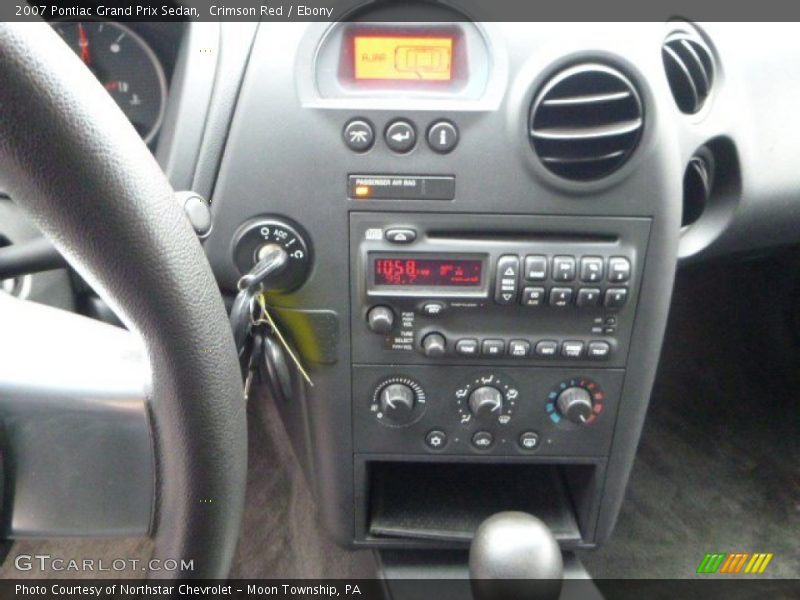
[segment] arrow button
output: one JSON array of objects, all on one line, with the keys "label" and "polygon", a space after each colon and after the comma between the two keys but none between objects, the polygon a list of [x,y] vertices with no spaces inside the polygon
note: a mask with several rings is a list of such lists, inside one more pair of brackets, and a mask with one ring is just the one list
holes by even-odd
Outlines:
[{"label": "arrow button", "polygon": [[416,131],[412,123],[405,120],[396,120],[389,124],[384,135],[387,146],[396,153],[406,153],[413,149],[416,143]]},{"label": "arrow button", "polygon": [[520,275],[520,260],[518,256],[510,255],[504,255],[498,259],[496,271],[497,275],[495,286],[495,301],[500,304],[506,305],[515,303],[518,295]]}]

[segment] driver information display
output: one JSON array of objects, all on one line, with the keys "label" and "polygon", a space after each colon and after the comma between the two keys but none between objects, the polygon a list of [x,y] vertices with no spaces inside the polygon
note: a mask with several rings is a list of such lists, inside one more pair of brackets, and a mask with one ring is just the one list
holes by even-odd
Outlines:
[{"label": "driver information display", "polygon": [[483,261],[467,259],[431,259],[409,258],[375,258],[374,263],[374,277],[376,285],[406,286],[461,287],[480,286]]},{"label": "driver information display", "polygon": [[386,80],[403,81],[407,80],[452,81],[452,71],[453,37],[366,36],[357,34],[354,38],[354,77],[356,81],[371,80]]}]

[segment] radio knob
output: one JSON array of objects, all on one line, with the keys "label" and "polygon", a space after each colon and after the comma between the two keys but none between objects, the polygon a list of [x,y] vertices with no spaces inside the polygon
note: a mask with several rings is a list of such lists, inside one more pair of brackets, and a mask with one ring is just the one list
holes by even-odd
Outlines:
[{"label": "radio knob", "polygon": [[556,403],[559,412],[570,421],[583,426],[593,414],[593,405],[590,393],[582,387],[575,386],[567,388],[559,394]]},{"label": "radio knob", "polygon": [[408,419],[415,406],[416,398],[415,392],[410,386],[400,383],[394,383],[385,387],[380,394],[379,399],[381,411],[389,418],[395,421],[402,422]]},{"label": "radio knob", "polygon": [[504,398],[502,393],[497,388],[490,386],[483,386],[473,390],[468,399],[469,408],[473,415],[477,417],[488,416],[499,416],[503,410]]},{"label": "radio knob", "polygon": [[392,331],[395,317],[393,311],[388,307],[379,305],[370,309],[367,315],[367,321],[369,329],[376,334],[386,334]]},{"label": "radio knob", "polygon": [[446,341],[443,335],[439,333],[430,333],[423,338],[422,343],[422,348],[425,355],[429,357],[438,357],[446,354]]}]

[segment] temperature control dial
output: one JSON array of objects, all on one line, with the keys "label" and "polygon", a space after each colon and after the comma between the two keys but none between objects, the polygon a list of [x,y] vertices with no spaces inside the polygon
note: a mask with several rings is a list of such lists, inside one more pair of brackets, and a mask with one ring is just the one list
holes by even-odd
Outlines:
[{"label": "temperature control dial", "polygon": [[605,395],[601,388],[594,382],[586,378],[575,378],[562,382],[550,391],[545,408],[554,423],[569,428],[576,428],[591,425],[603,410]]},{"label": "temperature control dial", "polygon": [[306,281],[311,264],[311,257],[309,244],[300,227],[284,219],[269,218],[247,223],[236,233],[234,247],[234,261],[241,275],[249,272],[259,259],[261,251],[271,245],[277,245],[284,249],[288,256],[288,261],[282,272],[276,276],[270,287],[271,291],[288,292],[298,288]]},{"label": "temperature control dial", "polygon": [[467,424],[476,419],[483,423],[495,421],[501,424],[507,424],[514,414],[519,396],[519,391],[515,384],[508,377],[495,374],[487,374],[471,380],[455,391],[455,400],[461,423]]},{"label": "temperature control dial", "polygon": [[411,378],[400,376],[384,379],[376,388],[372,396],[370,410],[379,421],[389,426],[402,426],[411,424],[420,418],[424,412],[426,405],[426,393],[420,384]]}]

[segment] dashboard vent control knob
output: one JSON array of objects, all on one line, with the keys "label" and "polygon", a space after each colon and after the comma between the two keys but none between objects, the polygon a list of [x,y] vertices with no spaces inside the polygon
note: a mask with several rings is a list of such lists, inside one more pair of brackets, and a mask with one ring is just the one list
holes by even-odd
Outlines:
[{"label": "dashboard vent control knob", "polygon": [[488,416],[499,416],[503,411],[504,397],[500,390],[491,386],[482,386],[475,389],[470,395],[468,401],[469,407],[472,414],[477,417]]}]

